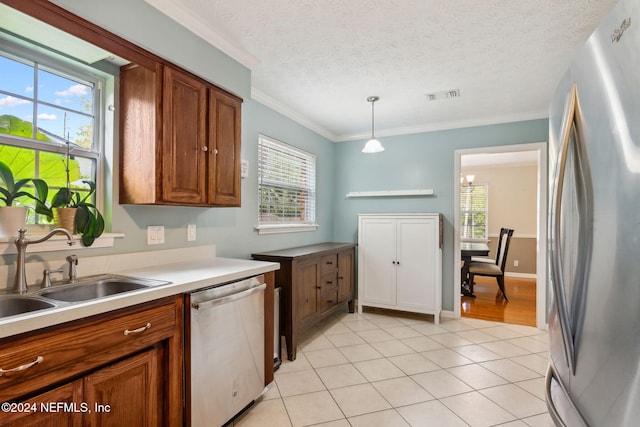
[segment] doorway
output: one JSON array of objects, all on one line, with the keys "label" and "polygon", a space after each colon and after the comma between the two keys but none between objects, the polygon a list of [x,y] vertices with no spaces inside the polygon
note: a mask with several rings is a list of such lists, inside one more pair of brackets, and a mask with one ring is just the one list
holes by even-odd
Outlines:
[{"label": "doorway", "polygon": [[547,329],[546,254],[547,206],[547,143],[542,142],[538,143],[524,144],[457,150],[455,152],[454,177],[454,275],[454,318],[460,318],[461,314],[460,306],[461,302],[460,289],[461,277],[460,266],[460,203],[460,184],[459,177],[461,173],[463,156],[491,155],[512,156],[516,158],[526,153],[533,154],[536,162],[536,220],[535,241],[536,263],[535,267],[536,289],[536,326],[541,329]]}]

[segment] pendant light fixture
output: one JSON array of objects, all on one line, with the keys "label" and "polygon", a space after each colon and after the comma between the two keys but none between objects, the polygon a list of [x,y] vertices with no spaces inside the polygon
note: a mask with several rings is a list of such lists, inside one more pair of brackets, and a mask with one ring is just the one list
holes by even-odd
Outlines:
[{"label": "pendant light fixture", "polygon": [[374,132],[374,103],[379,100],[379,96],[371,96],[367,98],[367,101],[371,103],[372,109],[372,133],[371,137],[367,142],[362,150],[363,153],[376,153],[384,151],[385,149],[381,144],[375,137]]}]

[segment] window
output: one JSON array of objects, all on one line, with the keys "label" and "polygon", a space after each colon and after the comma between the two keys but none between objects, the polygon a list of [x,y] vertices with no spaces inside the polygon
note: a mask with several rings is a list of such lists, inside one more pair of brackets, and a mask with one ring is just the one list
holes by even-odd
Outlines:
[{"label": "window", "polygon": [[[82,180],[97,181],[101,156],[101,139],[98,130],[102,112],[100,96],[103,80],[79,65],[75,66],[68,60],[64,61],[52,58],[37,51],[3,42],[0,51],[0,73],[3,77],[0,81],[0,160],[9,166],[16,179],[29,178],[40,178],[46,181],[49,187],[49,198],[53,197],[59,188],[66,186],[67,172],[65,165],[65,153],[69,150],[69,180],[73,189],[81,193],[90,189]],[[30,210],[29,224],[45,222],[45,218],[38,217]],[[26,206],[32,203],[27,197],[19,201]]]},{"label": "window", "polygon": [[260,134],[258,142],[258,176],[259,206],[258,230],[261,234],[266,233],[314,230],[318,227],[315,223],[316,200],[315,185],[315,156],[309,153]]},{"label": "window", "polygon": [[460,201],[461,239],[487,239],[488,207],[488,185],[478,185],[474,184],[469,186],[460,187]]}]

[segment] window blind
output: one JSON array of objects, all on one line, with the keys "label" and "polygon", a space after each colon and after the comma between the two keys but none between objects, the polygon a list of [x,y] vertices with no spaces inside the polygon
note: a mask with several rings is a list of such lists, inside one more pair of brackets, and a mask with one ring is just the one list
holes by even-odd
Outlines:
[{"label": "window blind", "polygon": [[460,196],[460,204],[461,238],[466,239],[487,239],[488,207],[488,190],[487,185],[475,185],[467,187],[461,187]]},{"label": "window blind", "polygon": [[258,158],[259,224],[315,224],[316,200],[316,163],[314,155],[260,134],[258,144]]}]

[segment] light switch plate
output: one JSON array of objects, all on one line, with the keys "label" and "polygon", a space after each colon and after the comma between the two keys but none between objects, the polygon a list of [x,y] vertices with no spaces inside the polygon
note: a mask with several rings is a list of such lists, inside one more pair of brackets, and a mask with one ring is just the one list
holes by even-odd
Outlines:
[{"label": "light switch plate", "polygon": [[247,178],[249,174],[249,164],[248,160],[243,160],[245,159],[241,160],[241,177],[243,178]]},{"label": "light switch plate", "polygon": [[187,227],[187,241],[195,241],[196,239],[196,225],[194,224],[188,224]]},{"label": "light switch plate", "polygon": [[164,230],[164,226],[147,226],[147,245],[153,245],[164,244],[165,242]]}]

